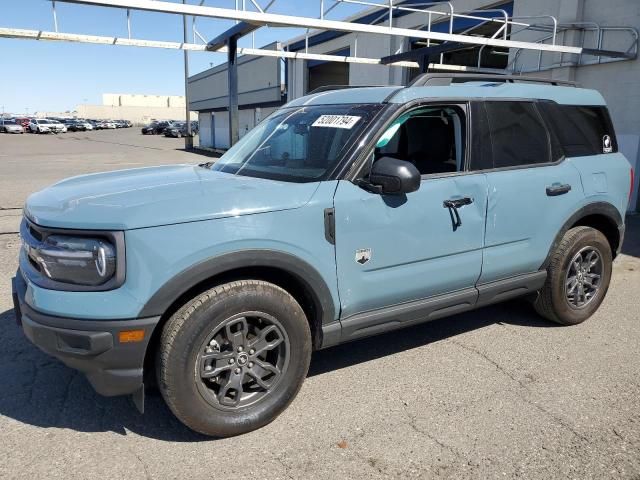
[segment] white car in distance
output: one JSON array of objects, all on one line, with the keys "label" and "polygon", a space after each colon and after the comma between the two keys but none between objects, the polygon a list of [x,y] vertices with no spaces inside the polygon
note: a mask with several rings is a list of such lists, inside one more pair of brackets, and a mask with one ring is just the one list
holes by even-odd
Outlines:
[{"label": "white car in distance", "polygon": [[58,127],[54,124],[52,120],[43,118],[38,118],[36,119],[32,119],[29,124],[29,129],[31,133],[40,133],[38,134],[47,133],[57,133]]}]

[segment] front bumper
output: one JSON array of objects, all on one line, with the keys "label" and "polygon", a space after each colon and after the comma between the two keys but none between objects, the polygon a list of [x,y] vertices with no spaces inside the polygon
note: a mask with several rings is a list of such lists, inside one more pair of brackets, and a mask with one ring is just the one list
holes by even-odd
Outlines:
[{"label": "front bumper", "polygon": [[[35,345],[46,353],[58,359],[68,366],[84,373],[96,392],[105,396],[132,394],[139,392],[143,387],[143,369],[146,350],[153,331],[161,317],[126,320],[107,320],[72,319],[42,314],[32,309],[25,301],[28,286],[19,270],[12,282],[12,289],[16,321],[21,324],[26,337]],[[130,330],[144,330],[143,340],[139,342],[119,342],[119,332]]]}]

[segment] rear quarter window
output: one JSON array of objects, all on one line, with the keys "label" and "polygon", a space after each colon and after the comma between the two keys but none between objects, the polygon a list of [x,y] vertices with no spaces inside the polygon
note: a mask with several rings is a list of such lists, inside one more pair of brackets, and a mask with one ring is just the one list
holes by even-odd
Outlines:
[{"label": "rear quarter window", "polygon": [[565,155],[571,157],[586,156],[617,152],[617,143],[609,114],[605,106],[588,106],[562,105],[551,102],[540,102],[540,110],[553,133],[558,140]]}]

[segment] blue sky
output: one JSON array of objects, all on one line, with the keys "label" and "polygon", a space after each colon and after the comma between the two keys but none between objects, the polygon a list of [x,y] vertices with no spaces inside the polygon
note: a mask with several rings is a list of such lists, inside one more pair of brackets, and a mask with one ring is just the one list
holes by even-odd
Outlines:
[{"label": "blue sky", "polygon": [[[181,51],[159,49],[21,40],[0,38],[0,105],[8,112],[62,111],[73,110],[78,103],[101,103],[101,93],[130,93],[180,95],[184,94],[183,55]],[[56,6],[59,32],[127,37],[126,15],[125,10],[68,4],[58,2]],[[1,0],[0,27],[54,31],[51,3],[46,0]],[[132,11],[132,38],[175,41],[182,41],[182,17],[173,15]],[[319,16],[319,0],[277,0],[269,12],[310,16]],[[264,28],[256,33],[256,47],[278,40],[286,40],[301,34],[301,30],[280,28]],[[191,75],[226,60],[224,55],[193,51],[190,55]],[[200,18],[197,22],[198,31],[206,38],[211,38],[234,24],[232,22]],[[339,19],[344,18],[363,8],[342,4],[335,8],[327,18]],[[206,0],[204,5],[235,8],[235,0]],[[240,46],[251,46],[251,37],[241,40]],[[188,3],[197,4],[200,0],[187,0]],[[268,0],[256,0],[264,6]],[[180,4],[180,0],[170,0]]]}]

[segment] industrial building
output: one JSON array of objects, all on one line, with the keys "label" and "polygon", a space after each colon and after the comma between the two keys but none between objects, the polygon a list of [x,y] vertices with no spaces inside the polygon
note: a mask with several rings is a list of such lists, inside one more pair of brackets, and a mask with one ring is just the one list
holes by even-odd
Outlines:
[{"label": "industrial building", "polygon": [[[74,115],[80,118],[115,119],[129,120],[135,124],[147,124],[153,119],[164,120],[184,118],[186,104],[184,96],[133,94],[103,93],[101,105],[81,104],[77,106]],[[197,114],[192,112],[192,120],[197,120]]]},{"label": "industrial building", "polygon": [[[596,0],[514,0],[498,2],[486,0],[454,0],[429,7],[432,13],[404,11],[393,12],[393,27],[456,33],[531,42],[557,43],[625,53],[606,57],[462,44],[454,45],[416,38],[334,31],[320,31],[267,47],[285,51],[402,60],[402,55],[420,49],[431,48],[427,71],[459,71],[463,66],[473,71],[510,72],[577,82],[585,87],[598,89],[607,100],[616,129],[620,149],[638,170],[640,159],[640,62],[637,58],[640,2],[633,0],[611,0],[607,2]],[[241,136],[278,106],[326,85],[407,85],[419,72],[418,68],[287,58],[242,56],[238,61],[239,132]],[[200,114],[200,144],[207,147],[229,148],[227,68],[224,63],[189,78],[190,107]],[[372,8],[348,19],[351,23],[389,25],[388,9]],[[446,12],[450,8],[477,18],[464,18],[433,14],[434,11]],[[420,0],[405,0],[394,5],[425,8]],[[517,28],[517,20],[540,24],[540,28]],[[505,30],[503,22],[495,21],[507,17],[514,21]],[[551,35],[549,27],[557,19]],[[631,209],[638,206],[634,198]]]},{"label": "industrial building", "polygon": [[[286,95],[282,72],[282,59],[270,57],[243,56],[238,60],[239,122],[239,132],[242,136],[286,101]],[[190,107],[192,111],[197,111],[200,128],[200,146],[224,149],[229,147],[228,87],[227,63],[210,68],[189,78],[189,89]],[[279,44],[271,44],[264,48],[279,51],[283,46]]]}]

